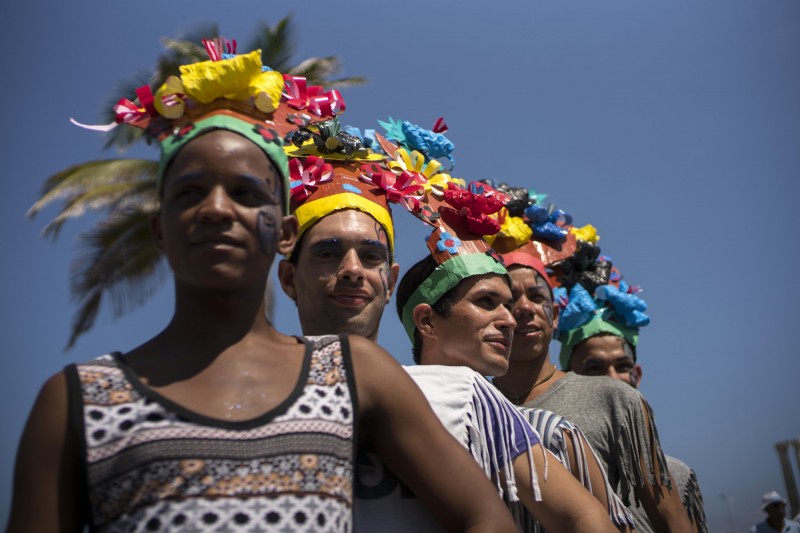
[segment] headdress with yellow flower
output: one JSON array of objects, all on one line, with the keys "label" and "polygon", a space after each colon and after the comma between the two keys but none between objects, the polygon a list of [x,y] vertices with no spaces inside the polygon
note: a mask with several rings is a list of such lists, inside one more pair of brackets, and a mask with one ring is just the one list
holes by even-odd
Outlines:
[{"label": "headdress with yellow flower", "polygon": [[338,91],[324,92],[321,87],[306,87],[304,78],[283,75],[262,65],[260,49],[246,54],[236,55],[236,42],[217,38],[203,41],[210,60],[179,66],[180,76],[170,76],[154,94],[149,86],[137,88],[135,101],[122,98],[114,107],[115,123],[85,128],[107,131],[121,123],[144,129],[146,134],[160,143],[161,153],[158,177],[159,193],[164,172],[173,158],[188,142],[209,131],[220,129],[234,132],[249,139],[262,149],[278,171],[284,182],[284,212],[288,213],[289,202],[288,161],[283,149],[283,137],[299,126],[318,120],[330,119],[345,109]]},{"label": "headdress with yellow flower", "polygon": [[394,250],[394,229],[390,205],[395,202],[411,210],[418,202],[418,198],[423,194],[426,178],[424,174],[388,166],[385,157],[365,147],[361,138],[343,131],[336,119],[298,129],[291,137],[291,144],[284,149],[290,158],[291,190],[291,209],[299,221],[299,238],[318,221],[333,213],[350,209],[361,211],[369,215],[379,223],[386,233],[390,255]]}]

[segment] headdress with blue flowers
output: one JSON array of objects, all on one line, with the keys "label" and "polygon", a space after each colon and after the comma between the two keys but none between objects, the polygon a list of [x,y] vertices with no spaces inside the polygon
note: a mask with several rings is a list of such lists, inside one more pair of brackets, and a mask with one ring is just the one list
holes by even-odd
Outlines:
[{"label": "headdress with blue flowers", "polygon": [[563,271],[559,281],[560,286],[554,289],[554,297],[560,309],[557,337],[562,344],[559,358],[562,369],[568,370],[574,347],[579,343],[599,334],[610,334],[624,339],[634,350],[638,343],[639,328],[649,325],[650,317],[644,312],[648,309],[646,302],[636,294],[642,290],[637,286],[630,286],[623,279],[618,269],[612,265],[611,258],[600,254],[600,249],[595,242],[579,241],[578,251],[563,263]]}]

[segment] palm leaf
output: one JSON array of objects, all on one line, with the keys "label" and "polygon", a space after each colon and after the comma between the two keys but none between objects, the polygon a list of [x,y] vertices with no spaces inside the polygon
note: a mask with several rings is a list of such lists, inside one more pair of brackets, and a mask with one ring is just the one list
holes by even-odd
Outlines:
[{"label": "palm leaf", "polygon": [[290,69],[289,74],[297,76],[305,76],[310,85],[321,85],[327,88],[339,88],[366,84],[366,78],[360,77],[345,78],[337,80],[330,80],[331,76],[341,71],[341,64],[338,58],[332,56],[321,58],[317,57],[307,58],[298,65]]},{"label": "palm leaf", "polygon": [[151,235],[150,226],[151,215],[140,210],[130,209],[114,213],[80,236],[80,250],[72,262],[70,283],[73,299],[79,302],[79,309],[73,321],[72,330],[67,349],[72,347],[79,336],[89,330],[94,323],[103,300],[108,299],[112,305],[114,319],[143,304],[164,281],[166,271],[162,257]]},{"label": "palm leaf", "polygon": [[294,30],[290,14],[271,27],[265,22],[260,22],[256,30],[255,36],[243,50],[248,50],[262,49],[262,64],[282,73],[289,71],[291,58],[294,53]]},{"label": "palm leaf", "polygon": [[43,230],[44,235],[56,238],[61,226],[67,219],[80,216],[88,210],[94,211],[109,208],[118,208],[135,205],[151,212],[157,205],[155,185],[158,162],[138,159],[117,159],[95,161],[75,165],[48,178],[42,188],[41,197],[26,213],[26,217],[33,218],[45,207],[56,201],[63,201],[61,212]]}]

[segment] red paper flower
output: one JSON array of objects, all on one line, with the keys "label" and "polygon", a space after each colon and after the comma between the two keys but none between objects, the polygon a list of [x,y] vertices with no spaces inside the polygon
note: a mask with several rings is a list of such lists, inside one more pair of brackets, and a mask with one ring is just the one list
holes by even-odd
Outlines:
[{"label": "red paper flower", "polygon": [[489,216],[497,212],[502,208],[505,198],[489,187],[482,184],[478,194],[449,183],[449,188],[445,192],[445,201],[451,206],[453,211],[463,218],[469,230],[478,235],[492,235],[500,231],[500,224],[496,219]]},{"label": "red paper flower", "polygon": [[319,116],[329,116],[336,115],[342,112],[346,109],[345,103],[340,93],[336,90],[325,92],[323,86],[307,86],[305,77],[284,74],[285,88],[283,95],[288,105],[294,109],[300,110],[307,109],[311,112]]},{"label": "red paper flower", "polygon": [[404,202],[407,208],[412,211],[419,210],[419,196],[423,195],[426,178],[421,174],[405,171],[399,174],[387,170],[377,164],[362,164],[360,179],[384,190],[388,201],[394,203]]},{"label": "red paper flower", "polygon": [[322,159],[314,156],[309,156],[304,161],[299,158],[294,158],[289,161],[291,188],[290,192],[292,200],[296,202],[302,202],[315,192],[320,184],[331,181],[333,174],[333,167]]}]

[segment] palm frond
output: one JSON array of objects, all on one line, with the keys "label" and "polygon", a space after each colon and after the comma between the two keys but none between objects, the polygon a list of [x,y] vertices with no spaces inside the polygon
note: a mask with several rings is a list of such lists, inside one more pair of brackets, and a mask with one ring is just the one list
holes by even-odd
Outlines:
[{"label": "palm frond", "polygon": [[25,213],[28,218],[34,218],[44,207],[61,200],[64,204],[57,218],[48,224],[45,234],[55,238],[62,223],[67,219],[82,215],[88,210],[98,210],[113,207],[138,206],[142,209],[153,209],[157,204],[155,185],[158,162],[138,159],[116,159],[95,161],[75,165],[48,178],[42,187],[40,199]]},{"label": "palm frond", "polygon": [[176,34],[176,40],[182,41],[186,41],[201,45],[203,38],[212,38],[220,36],[219,26],[214,22],[199,22]]},{"label": "palm frond", "polygon": [[325,81],[323,85],[326,89],[339,89],[352,87],[364,85],[368,82],[367,78],[358,76],[360,77],[351,77]]},{"label": "palm frond", "polygon": [[115,319],[143,304],[165,280],[165,265],[150,232],[150,214],[138,210],[131,209],[115,212],[80,237],[81,248],[71,265],[71,290],[73,298],[81,304],[74,318],[72,330],[67,349],[71,348],[79,336],[92,327],[104,299],[110,300]]},{"label": "palm frond", "polygon": [[321,85],[326,88],[340,88],[366,84],[367,79],[363,77],[356,77],[344,78],[337,80],[332,80],[331,77],[342,70],[340,61],[336,56],[323,57],[325,58],[315,57],[307,58],[289,71],[289,74],[306,77],[309,84],[317,85]]},{"label": "palm frond", "polygon": [[135,209],[151,217],[158,212],[158,201],[153,183],[124,183],[112,184],[96,188],[72,199],[64,205],[58,215],[42,229],[43,236],[56,239],[62,226],[67,220],[81,216],[88,211],[99,211],[104,209],[111,211],[122,209]]},{"label": "palm frond", "polygon": [[255,36],[243,50],[247,51],[261,49],[262,53],[262,63],[267,66],[281,73],[286,72],[290,69],[291,58],[294,53],[294,46],[295,40],[294,29],[290,14],[272,26],[262,20],[256,29]]}]

